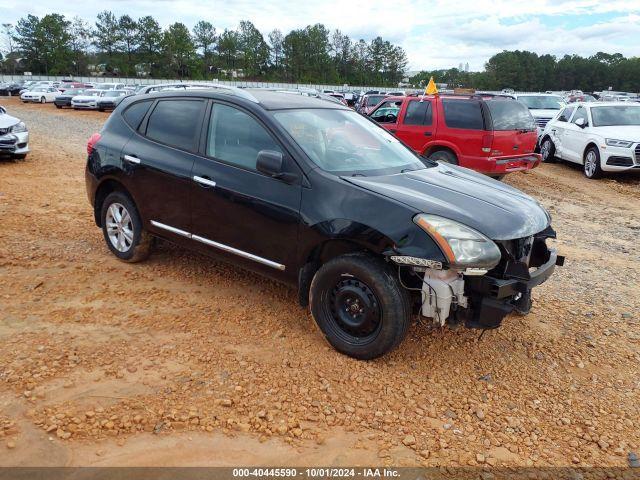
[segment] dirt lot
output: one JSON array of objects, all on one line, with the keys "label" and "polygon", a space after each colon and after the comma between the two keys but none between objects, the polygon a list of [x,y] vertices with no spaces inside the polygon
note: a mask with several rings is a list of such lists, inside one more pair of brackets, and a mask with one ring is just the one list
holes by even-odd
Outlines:
[{"label": "dirt lot", "polygon": [[92,219],[83,180],[86,138],[99,129],[107,114],[56,110],[52,105],[23,105],[14,99],[1,99],[10,112],[28,122],[32,151],[25,162],[0,161],[0,465],[478,465],[626,465],[628,452],[640,453],[640,249],[640,177],[587,181],[579,170],[565,165],[545,165],[530,174],[513,174],[507,181],[535,196],[551,211],[559,238],[556,244],[567,257],[567,265],[534,293],[535,307],[528,317],[509,316],[502,328],[478,338],[478,331],[438,329],[415,323],[401,349],[377,361],[359,362],[337,354],[325,343],[308,312],[297,305],[295,291],[236,268],[163,243],[145,264],[127,265],[110,255]]}]

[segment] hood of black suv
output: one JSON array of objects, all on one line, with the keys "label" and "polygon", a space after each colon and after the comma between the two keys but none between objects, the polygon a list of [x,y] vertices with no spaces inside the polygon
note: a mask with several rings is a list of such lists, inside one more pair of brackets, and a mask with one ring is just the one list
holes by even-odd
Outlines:
[{"label": "hood of black suv", "polygon": [[494,240],[507,240],[526,237],[544,230],[550,224],[550,218],[544,208],[533,198],[514,188],[485,176],[464,168],[446,165],[439,166],[400,174],[370,177],[343,177],[346,181],[368,190],[396,200],[414,208],[418,211],[437,215],[457,221],[473,228]]}]

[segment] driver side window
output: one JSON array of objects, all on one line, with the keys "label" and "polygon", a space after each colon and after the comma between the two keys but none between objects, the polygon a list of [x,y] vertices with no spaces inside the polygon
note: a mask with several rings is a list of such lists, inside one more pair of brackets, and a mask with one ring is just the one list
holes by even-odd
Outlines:
[{"label": "driver side window", "polygon": [[571,117],[572,114],[575,109],[575,107],[566,107],[562,112],[558,118],[558,121],[563,122],[568,122]]},{"label": "driver side window", "polygon": [[282,149],[260,123],[250,115],[238,109],[222,104],[215,104],[212,113],[209,127],[207,147],[207,155],[227,163],[250,170],[256,170],[257,153],[262,150],[269,150],[282,153]]},{"label": "driver side window", "polygon": [[584,119],[585,124],[589,123],[588,122],[588,118],[587,115],[586,108],[585,108],[581,106],[577,110],[571,122],[571,123],[576,124],[576,121],[580,118]]},{"label": "driver side window", "polygon": [[372,119],[379,123],[396,123],[402,101],[386,101],[381,104],[371,115]]}]

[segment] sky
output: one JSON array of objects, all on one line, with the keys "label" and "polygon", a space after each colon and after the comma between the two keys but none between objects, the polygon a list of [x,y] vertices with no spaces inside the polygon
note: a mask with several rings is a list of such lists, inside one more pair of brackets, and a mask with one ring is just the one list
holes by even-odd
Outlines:
[{"label": "sky", "polygon": [[92,23],[99,11],[107,9],[118,15],[128,14],[135,18],[152,14],[164,27],[176,21],[184,22],[189,28],[202,19],[212,22],[218,31],[236,28],[240,20],[251,20],[264,35],[276,27],[284,33],[313,23],[322,23],[331,29],[339,29],[354,39],[370,40],[378,35],[404,48],[408,55],[410,71],[457,67],[468,63],[471,71],[482,70],[486,61],[494,54],[504,50],[526,50],[560,56],[571,54],[589,56],[599,51],[610,53],[619,52],[626,56],[640,56],[640,0],[465,0],[455,1],[433,0],[216,0],[209,1],[189,0],[102,0],[98,3],[52,0],[30,0],[26,2],[0,0],[0,23],[15,22],[27,13],[42,16],[48,13],[60,13],[70,18],[77,15]]}]

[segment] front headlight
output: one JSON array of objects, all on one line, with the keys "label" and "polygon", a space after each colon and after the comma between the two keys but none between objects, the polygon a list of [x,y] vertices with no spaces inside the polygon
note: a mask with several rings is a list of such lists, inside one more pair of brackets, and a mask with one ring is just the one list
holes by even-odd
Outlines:
[{"label": "front headlight", "polygon": [[634,142],[621,140],[607,138],[606,140],[605,138],[606,145],[616,147],[628,148],[629,146],[630,148],[633,143]]},{"label": "front headlight", "polygon": [[12,127],[11,132],[14,133],[22,133],[27,132],[26,124],[23,122],[19,122]]},{"label": "front headlight", "polygon": [[500,250],[493,241],[479,232],[461,223],[439,216],[428,214],[418,214],[412,220],[434,239],[451,265],[462,268],[473,267],[491,269],[499,263],[501,256]]}]

